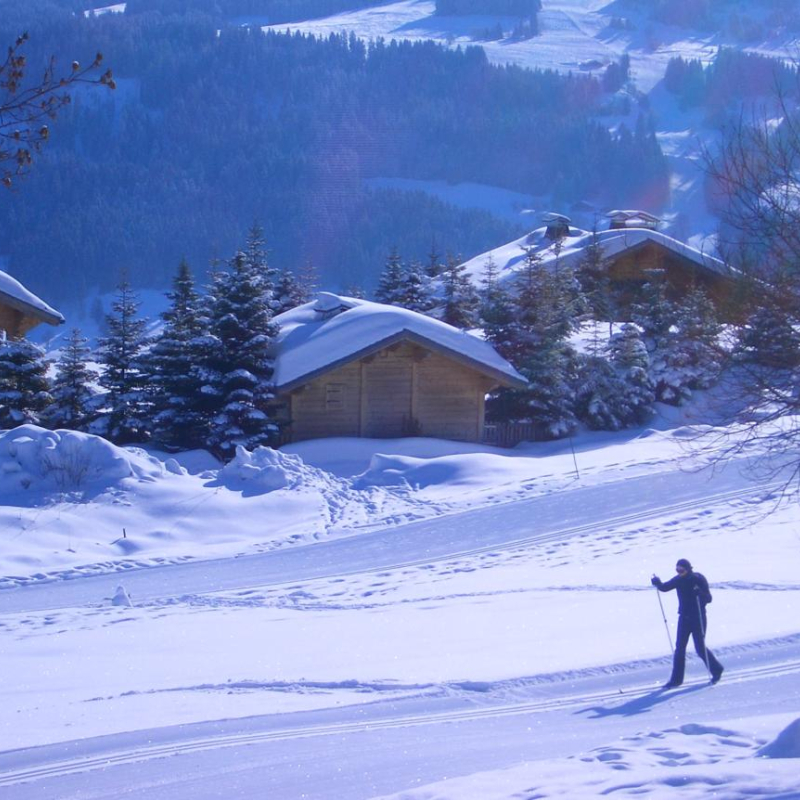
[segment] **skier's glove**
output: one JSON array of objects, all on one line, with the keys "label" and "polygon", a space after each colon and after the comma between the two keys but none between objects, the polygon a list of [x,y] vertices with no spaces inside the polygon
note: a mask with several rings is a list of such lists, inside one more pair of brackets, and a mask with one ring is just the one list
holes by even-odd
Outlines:
[{"label": "skier's glove", "polygon": [[660,577],[654,576],[651,579],[651,585],[655,586],[659,586],[661,583]]}]

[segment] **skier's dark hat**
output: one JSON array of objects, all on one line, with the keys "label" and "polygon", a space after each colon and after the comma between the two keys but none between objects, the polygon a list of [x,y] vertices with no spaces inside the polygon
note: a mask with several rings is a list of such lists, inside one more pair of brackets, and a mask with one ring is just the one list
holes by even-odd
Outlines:
[{"label": "skier's dark hat", "polygon": [[676,567],[681,567],[687,571],[687,572],[692,570],[692,566],[689,560],[684,558],[680,558],[676,563]]}]

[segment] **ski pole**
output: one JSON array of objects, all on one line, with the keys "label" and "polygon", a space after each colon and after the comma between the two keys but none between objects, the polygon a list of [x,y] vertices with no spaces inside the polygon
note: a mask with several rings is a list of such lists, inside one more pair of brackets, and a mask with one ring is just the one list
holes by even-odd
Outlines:
[{"label": "ski pole", "polygon": [[703,659],[710,677],[713,681],[714,677],[709,664],[706,642],[705,626],[703,620],[703,614],[699,595],[696,595],[696,599],[698,610],[698,615],[703,644]]},{"label": "ski pole", "polygon": [[654,587],[656,591],[660,608],[663,621],[664,621],[666,632],[670,646],[671,651],[674,657],[674,648],[671,635],[669,628],[668,622],[664,610],[663,603],[661,598],[661,594],[656,585]]}]

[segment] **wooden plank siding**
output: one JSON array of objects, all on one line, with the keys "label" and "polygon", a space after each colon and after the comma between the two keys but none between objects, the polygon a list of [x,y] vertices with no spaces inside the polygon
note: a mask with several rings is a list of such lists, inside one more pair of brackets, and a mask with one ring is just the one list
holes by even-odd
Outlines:
[{"label": "wooden plank siding", "polygon": [[485,394],[495,385],[490,379],[437,353],[431,353],[418,362],[417,416],[423,436],[468,441],[480,441],[483,434],[484,406]]},{"label": "wooden plank siding", "polygon": [[686,295],[694,285],[701,287],[715,304],[724,319],[731,314],[730,309],[736,288],[736,282],[732,279],[701,268],[691,260],[669,250],[652,242],[648,242],[639,247],[635,247],[611,259],[609,274],[619,293],[623,306],[627,305],[637,297],[638,289],[651,278],[649,270],[662,270],[669,287],[669,295],[676,300]]},{"label": "wooden plank siding", "polygon": [[[305,385],[290,395],[291,441],[298,441],[307,439],[338,436],[353,437],[360,435],[360,366],[357,361],[343,366]],[[341,388],[341,404],[336,408],[330,408],[330,396],[327,388],[330,383]]]},{"label": "wooden plank siding", "polygon": [[425,436],[478,442],[483,434],[485,394],[496,384],[492,379],[467,366],[411,342],[402,342],[386,348],[366,358],[344,365],[318,377],[290,395],[291,440],[341,436],[361,436],[373,438],[393,438],[405,436]]}]

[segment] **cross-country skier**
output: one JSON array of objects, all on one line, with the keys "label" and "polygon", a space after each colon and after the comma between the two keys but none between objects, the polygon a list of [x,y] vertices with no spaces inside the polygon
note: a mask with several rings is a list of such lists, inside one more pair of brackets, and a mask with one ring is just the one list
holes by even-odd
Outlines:
[{"label": "cross-country skier", "polygon": [[706,606],[712,599],[707,579],[700,572],[694,572],[690,561],[681,557],[676,564],[676,576],[664,583],[655,574],[650,582],[660,591],[667,592],[676,589],[679,601],[679,614],[672,673],[664,688],[671,689],[680,686],[684,679],[686,649],[690,635],[693,639],[696,652],[706,665],[710,673],[712,683],[717,683],[721,678],[724,668],[706,646],[705,637],[707,630]]}]

